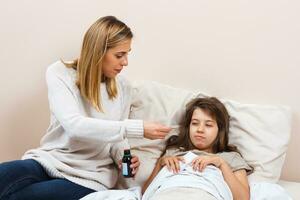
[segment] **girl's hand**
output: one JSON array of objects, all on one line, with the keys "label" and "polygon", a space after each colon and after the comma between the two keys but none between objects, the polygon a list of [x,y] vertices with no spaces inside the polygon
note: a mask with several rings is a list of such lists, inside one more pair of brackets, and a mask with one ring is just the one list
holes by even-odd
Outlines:
[{"label": "girl's hand", "polygon": [[165,156],[160,159],[160,164],[162,167],[166,165],[168,170],[171,171],[173,171],[173,173],[177,173],[181,170],[180,169],[179,161],[185,162],[183,157],[179,156],[178,157],[174,156]]},{"label": "girl's hand", "polygon": [[171,131],[171,128],[166,126],[159,123],[151,122],[144,122],[144,137],[150,139],[164,139],[167,134]]},{"label": "girl's hand", "polygon": [[[139,158],[137,156],[133,155],[132,156],[130,168],[132,169],[132,173],[134,177],[137,173],[140,165],[140,163]],[[122,171],[122,160],[119,160],[118,166],[120,171],[121,169]]]},{"label": "girl's hand", "polygon": [[197,171],[197,170],[202,172],[208,164],[209,165],[213,165],[219,168],[220,168],[222,164],[224,164],[225,161],[221,158],[218,156],[214,155],[212,156],[199,156],[194,159],[191,163],[192,166],[195,171]]}]

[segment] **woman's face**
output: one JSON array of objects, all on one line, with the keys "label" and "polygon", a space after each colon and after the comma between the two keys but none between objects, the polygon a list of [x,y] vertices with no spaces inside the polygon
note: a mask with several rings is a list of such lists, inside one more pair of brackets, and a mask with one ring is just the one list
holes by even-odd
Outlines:
[{"label": "woman's face", "polygon": [[190,137],[191,141],[195,147],[196,147],[200,150],[208,152],[212,152],[212,145],[216,138],[218,134],[218,129],[217,122],[206,112],[199,108],[198,108],[194,110],[191,121],[189,129],[190,133]]},{"label": "woman's face", "polygon": [[104,75],[105,76],[109,78],[113,78],[119,73],[122,71],[123,67],[128,65],[128,53],[131,49],[131,41],[130,39],[120,43],[120,44],[115,47],[109,49],[106,53],[103,60],[103,64],[102,71]]}]

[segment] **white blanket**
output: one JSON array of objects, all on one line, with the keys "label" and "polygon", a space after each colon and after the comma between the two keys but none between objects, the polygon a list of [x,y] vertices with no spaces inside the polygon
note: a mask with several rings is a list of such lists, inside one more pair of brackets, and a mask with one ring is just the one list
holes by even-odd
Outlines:
[{"label": "white blanket", "polygon": [[[250,192],[251,200],[292,200],[292,199],[289,195],[280,185],[271,183],[263,182],[259,183],[251,183],[250,186]],[[141,191],[140,187],[135,187],[127,190],[111,190],[95,192],[88,195],[81,199],[79,200],[141,200]]]},{"label": "white blanket", "polygon": [[92,193],[79,200],[141,200],[141,188],[139,187],[134,187],[126,190],[112,190],[100,191]]},{"label": "white blanket", "polygon": [[253,182],[254,183],[250,183],[250,194],[251,200],[292,200],[292,198],[290,196],[280,185],[272,183],[262,182],[257,183]]},{"label": "white blanket", "polygon": [[165,166],[158,174],[149,186],[143,196],[142,200],[147,200],[151,198],[156,192],[159,192],[169,188],[179,187],[183,187],[198,188],[203,190],[209,193],[214,196],[218,200],[232,200],[232,194],[227,184],[224,179],[221,171],[217,167],[211,166],[207,166],[203,172],[194,171],[190,164],[197,155],[189,151],[184,157],[185,163],[180,162],[180,170],[179,174],[174,174],[168,171]]},{"label": "white blanket", "polygon": [[[215,167],[211,166],[206,167],[203,173],[199,172],[193,172],[189,164],[193,159],[196,155],[190,152],[184,156],[185,159],[185,163],[180,162],[180,167],[181,173],[188,173],[188,175],[197,176],[203,177],[202,182],[196,181],[185,181],[185,179],[179,180],[183,177],[178,176],[175,180],[169,181],[170,177],[174,177],[173,173],[168,171],[165,167],[161,170],[151,183],[142,197],[141,194],[141,188],[137,187],[131,188],[127,190],[109,190],[96,192],[92,193],[81,199],[82,200],[147,200],[153,196],[155,192],[158,192],[168,188],[185,186],[196,188],[200,188],[206,191],[211,194],[217,199],[228,200],[232,200],[232,195],[230,190],[223,178],[220,170]],[[257,183],[252,182],[250,185],[250,194],[251,200],[293,200],[287,193],[280,185],[276,184],[263,182]]]}]

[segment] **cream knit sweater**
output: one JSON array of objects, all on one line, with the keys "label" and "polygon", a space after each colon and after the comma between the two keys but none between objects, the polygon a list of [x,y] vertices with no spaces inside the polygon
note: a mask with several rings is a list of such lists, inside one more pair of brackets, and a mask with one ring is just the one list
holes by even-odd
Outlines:
[{"label": "cream knit sweater", "polygon": [[143,137],[143,121],[139,120],[128,120],[132,90],[129,83],[122,76],[117,76],[118,95],[116,99],[110,100],[104,83],[101,84],[101,94],[104,113],[98,112],[81,97],[80,92],[75,83],[76,79],[76,71],[70,68],[66,68],[62,62],[58,61],[47,68],[46,76],[49,102],[51,114],[51,122],[46,134],[42,139],[40,147],[26,152],[22,159],[34,159],[40,163],[51,177],[65,178],[82,186],[96,190],[103,190],[114,186],[117,179],[117,171],[113,164],[122,158],[123,148],[128,148],[128,143],[126,137]]}]

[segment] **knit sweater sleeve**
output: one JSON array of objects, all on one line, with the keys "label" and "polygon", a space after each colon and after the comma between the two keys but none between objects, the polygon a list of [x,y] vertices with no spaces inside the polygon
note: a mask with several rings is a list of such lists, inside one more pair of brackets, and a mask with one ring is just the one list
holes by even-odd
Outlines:
[{"label": "knit sweater sleeve", "polygon": [[119,121],[105,120],[83,116],[80,112],[77,99],[76,98],[73,89],[63,76],[59,76],[55,71],[48,68],[46,75],[47,84],[48,88],[48,96],[50,108],[51,111],[62,126],[67,134],[69,134],[69,137],[91,142],[97,143],[98,142],[118,142],[124,139],[131,131],[140,133],[138,134],[133,134],[141,138],[143,134],[143,122],[139,120],[129,120]]}]

